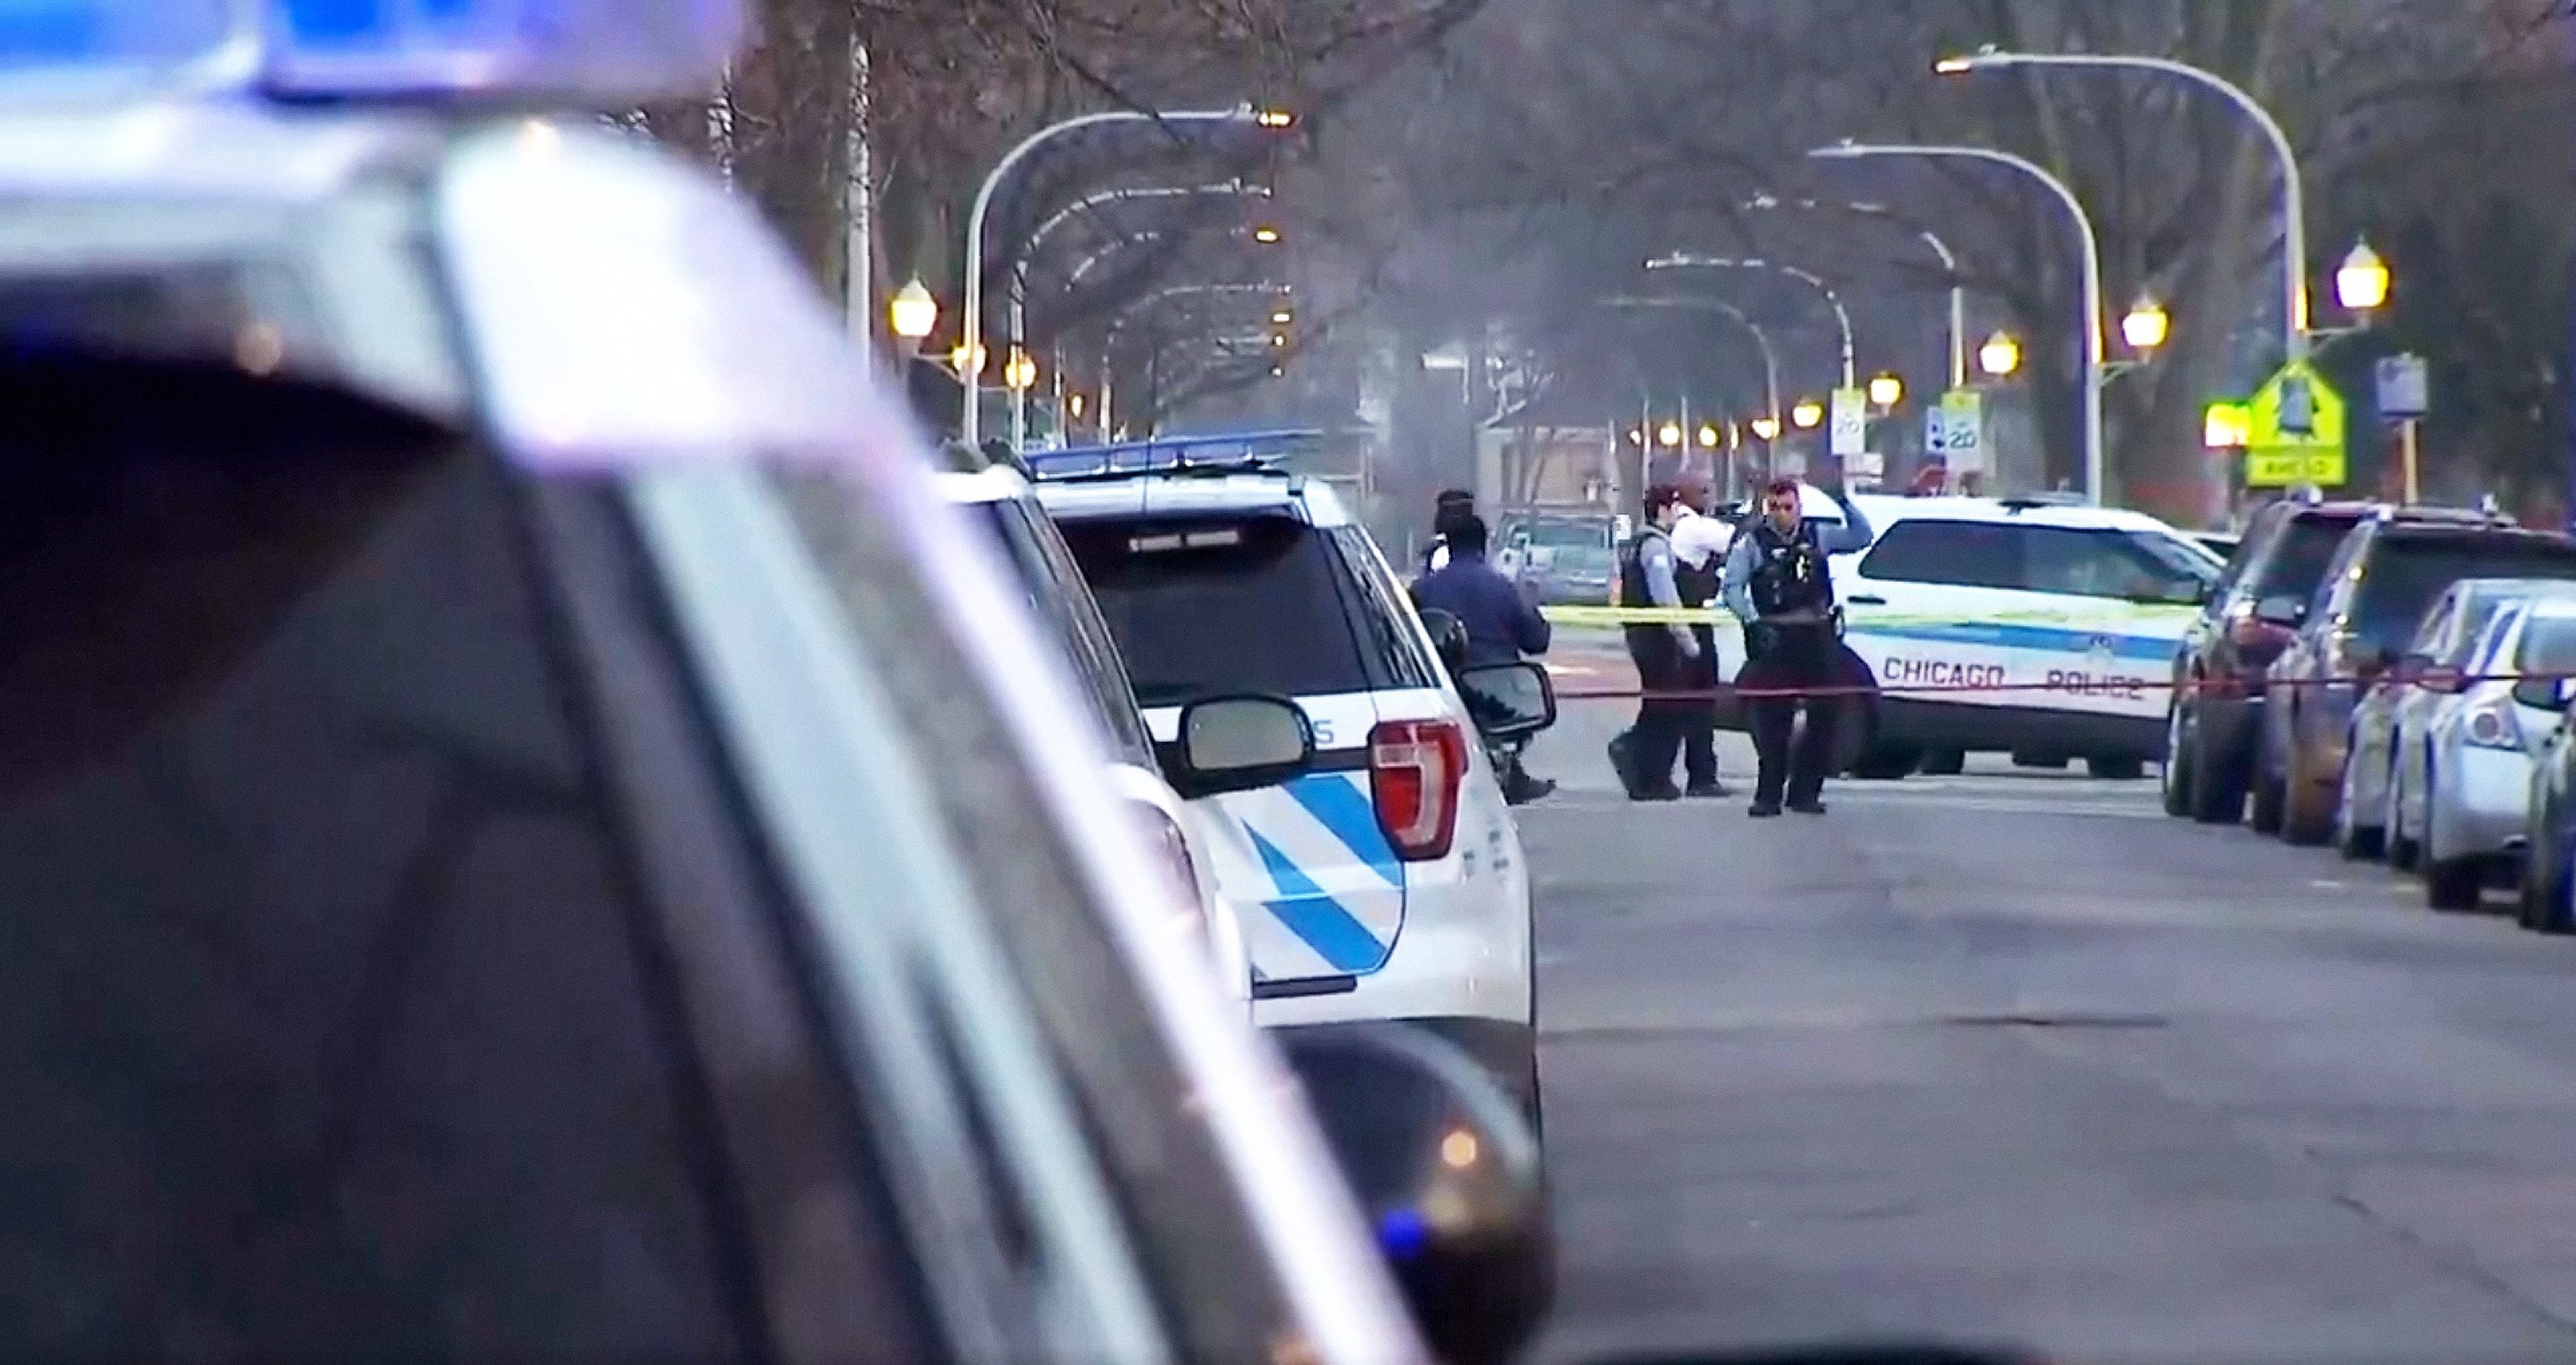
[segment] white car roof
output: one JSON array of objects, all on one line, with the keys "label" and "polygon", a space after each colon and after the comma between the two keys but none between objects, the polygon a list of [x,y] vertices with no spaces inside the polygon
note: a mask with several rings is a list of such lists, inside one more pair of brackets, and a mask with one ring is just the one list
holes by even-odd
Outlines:
[{"label": "white car roof", "polygon": [[2148,532],[2183,537],[2184,533],[2154,516],[2125,509],[2077,505],[2019,503],[2012,500],[1965,496],[1905,497],[1866,495],[1853,499],[1876,526],[1902,520],[1929,519],[2034,525],[2078,529],[2105,529]]},{"label": "white car roof", "polygon": [[1326,481],[1276,473],[1242,473],[1217,476],[1202,474],[1142,474],[1131,477],[1037,482],[1038,496],[1051,514],[1070,520],[1198,513],[1291,511],[1309,525],[1336,528],[1353,522],[1337,491]]}]

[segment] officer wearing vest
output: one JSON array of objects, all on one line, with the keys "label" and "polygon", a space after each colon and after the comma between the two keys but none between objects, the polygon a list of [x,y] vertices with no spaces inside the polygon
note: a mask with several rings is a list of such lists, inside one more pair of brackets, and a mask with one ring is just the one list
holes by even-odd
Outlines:
[{"label": "officer wearing vest", "polygon": [[[1685,662],[1686,688],[1697,695],[1684,704],[1682,750],[1687,783],[1683,794],[1694,799],[1726,796],[1728,788],[1720,781],[1715,742],[1718,714],[1715,693],[1720,684],[1714,620],[1690,627],[1701,649],[1697,658]],[[1734,530],[1725,520],[1702,513],[1693,504],[1705,497],[1705,489],[1686,490],[1668,535],[1674,553],[1676,594],[1683,607],[1701,611],[1720,599],[1725,555]]]},{"label": "officer wearing vest", "polygon": [[[1674,761],[1704,706],[1696,701],[1664,694],[1701,690],[1703,669],[1713,678],[1707,635],[1682,623],[1628,624],[1623,632],[1644,696],[1633,728],[1609,742],[1610,761],[1630,799],[1642,801],[1678,800],[1684,793],[1671,780]],[[1620,557],[1620,605],[1683,608],[1673,530],[1687,511],[1681,488],[1660,484],[1648,489],[1642,506],[1645,523]],[[1712,750],[1709,779],[1715,778]]]},{"label": "officer wearing vest", "polygon": [[[1760,764],[1751,815],[1760,819],[1780,815],[1784,807],[1804,813],[1823,814],[1822,786],[1833,757],[1838,696],[1797,695],[1798,690],[1832,687],[1845,678],[1828,556],[1866,548],[1874,537],[1868,521],[1837,486],[1831,493],[1846,518],[1842,527],[1817,526],[1803,519],[1802,488],[1794,479],[1777,479],[1765,492],[1762,518],[1740,537],[1727,559],[1723,590],[1727,608],[1745,624],[1748,660],[1736,683],[1747,691],[1790,694],[1749,697],[1746,705]],[[1802,703],[1807,723],[1793,755],[1791,742]]]}]

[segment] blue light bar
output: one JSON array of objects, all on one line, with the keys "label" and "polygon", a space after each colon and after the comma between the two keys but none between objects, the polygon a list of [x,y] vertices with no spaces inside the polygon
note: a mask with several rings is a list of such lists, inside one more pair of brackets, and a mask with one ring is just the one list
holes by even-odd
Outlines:
[{"label": "blue light bar", "polygon": [[1155,438],[1142,441],[1024,453],[1031,477],[1039,480],[1110,477],[1168,471],[1241,467],[1286,457],[1294,446],[1321,438],[1325,433],[1315,430],[1282,430],[1261,432]]},{"label": "blue light bar", "polygon": [[0,74],[69,76],[171,73],[220,53],[233,58],[231,83],[291,98],[460,97],[623,106],[658,96],[704,92],[718,81],[743,29],[742,0],[0,0]]}]

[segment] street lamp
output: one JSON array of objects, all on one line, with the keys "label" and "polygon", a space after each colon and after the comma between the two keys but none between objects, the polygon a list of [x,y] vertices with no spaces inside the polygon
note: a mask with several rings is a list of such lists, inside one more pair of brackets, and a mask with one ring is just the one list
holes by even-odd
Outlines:
[{"label": "street lamp", "polygon": [[1779,420],[1774,416],[1765,415],[1753,418],[1750,423],[1750,428],[1757,437],[1767,443],[1777,440],[1781,428]]},{"label": "street lamp", "polygon": [[1679,423],[1667,420],[1656,432],[1658,444],[1670,450],[1681,445],[1684,433]]},{"label": "street lamp", "polygon": [[2083,264],[2078,280],[2081,297],[2083,460],[2089,498],[2098,506],[2106,495],[2103,389],[2108,370],[2103,323],[2103,275],[2099,235],[2080,198],[2062,179],[2025,157],[1988,148],[1942,145],[1865,145],[1846,142],[1809,151],[1809,157],[1825,159],[1896,157],[1971,159],[2012,168],[2039,182],[2061,202],[2077,228]]},{"label": "street lamp", "polygon": [[[1010,173],[1045,143],[1081,130],[1109,124],[1150,123],[1165,126],[1188,123],[1211,123],[1275,127],[1276,111],[1262,111],[1247,104],[1226,110],[1117,110],[1096,112],[1063,120],[1032,133],[1005,155],[986,176],[969,211],[963,257],[965,288],[961,351],[969,355],[982,354],[984,228],[993,198]],[[961,427],[962,440],[971,448],[978,443],[980,424],[980,370],[967,379]]]},{"label": "street lamp", "polygon": [[1720,443],[1723,435],[1714,424],[1702,423],[1697,433],[1699,446],[1704,449],[1715,449]]},{"label": "street lamp", "polygon": [[1979,367],[1989,377],[2000,379],[2009,377],[2019,369],[2022,359],[2022,348],[2016,339],[2007,332],[1997,331],[1984,342],[1978,353]]},{"label": "street lamp", "polygon": [[2210,71],[2172,59],[2134,55],[2048,54],[1997,51],[1990,45],[1974,55],[1947,57],[1935,63],[1936,73],[1957,74],[2019,66],[2144,70],[2180,77],[2222,95],[2255,122],[2270,144],[2283,180],[2282,218],[2285,286],[2284,341],[2286,358],[2294,361],[2308,357],[2310,323],[2302,173],[2294,148],[2277,119],[2247,91]]},{"label": "street lamp", "polygon": [[952,370],[972,387],[975,378],[981,374],[989,359],[986,349],[979,343],[971,344],[961,341],[949,352],[949,360]]},{"label": "street lamp", "polygon": [[893,334],[903,342],[907,357],[917,352],[922,342],[936,330],[940,312],[938,302],[921,279],[916,276],[892,297],[888,305],[889,324]]},{"label": "street lamp", "polygon": [[2392,274],[2387,263],[2364,241],[2357,244],[2342,262],[2336,274],[2337,300],[2348,310],[2358,315],[2368,315],[2387,304],[2392,289]]},{"label": "street lamp", "polygon": [[1855,334],[1849,313],[1837,291],[1819,276],[1802,268],[1757,258],[1722,258],[1683,253],[1675,253],[1646,262],[1649,271],[1679,268],[1716,268],[1772,271],[1801,281],[1819,293],[1829,305],[1837,321],[1841,345],[1841,386],[1846,389],[1857,387]]},{"label": "street lamp", "polygon": [[2170,316],[2166,309],[2151,297],[2141,296],[2123,318],[2120,325],[2123,339],[2132,350],[2144,353],[2152,352],[2161,347],[2170,335]]},{"label": "street lamp", "polygon": [[1783,201],[1765,192],[1744,203],[1744,209],[1766,211],[1792,207],[1807,212],[1836,211],[1882,220],[1909,230],[1935,253],[1949,279],[1949,330],[1948,334],[1949,384],[1953,389],[1966,387],[1966,290],[1956,254],[1939,234],[1910,222],[1886,205],[1861,200],[1832,204],[1810,199]]},{"label": "street lamp", "polygon": [[1867,392],[1870,402],[1882,410],[1894,409],[1902,400],[1906,390],[1902,378],[1891,372],[1873,377],[1869,382]]},{"label": "street lamp", "polygon": [[1036,385],[1039,367],[1036,360],[1026,349],[1014,348],[1005,361],[1002,376],[1006,387],[1015,393],[1025,393]]},{"label": "street lamp", "polygon": [[1793,424],[1798,430],[1812,430],[1820,426],[1824,419],[1824,409],[1822,404],[1814,398],[1805,398],[1798,401],[1791,411],[1790,417]]},{"label": "street lamp", "polygon": [[1253,232],[1253,240],[1260,245],[1275,245],[1283,240],[1283,232],[1275,225],[1263,224],[1256,227]]}]

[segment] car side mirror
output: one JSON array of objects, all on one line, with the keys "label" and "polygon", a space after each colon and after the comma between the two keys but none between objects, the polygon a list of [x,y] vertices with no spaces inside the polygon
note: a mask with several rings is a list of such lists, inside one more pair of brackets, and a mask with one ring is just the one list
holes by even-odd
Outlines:
[{"label": "car side mirror", "polygon": [[1277,697],[1248,695],[1201,700],[1182,709],[1178,741],[1166,751],[1165,772],[1175,790],[1185,798],[1197,798],[1278,785],[1306,772],[1312,765],[1316,748],[1312,725],[1301,706]]},{"label": "car side mirror", "polygon": [[1459,617],[1445,610],[1432,608],[1421,611],[1423,621],[1440,659],[1453,675],[1464,669],[1468,645],[1468,632]]},{"label": "car side mirror", "polygon": [[2295,630],[2304,623],[2308,610],[2307,599],[2294,595],[2282,594],[2261,599],[2257,602],[2254,614],[2256,619],[2267,624]]},{"label": "car side mirror", "polygon": [[1409,1024],[1374,1023],[1285,1029],[1272,1034],[1302,1083],[1322,1130],[1434,1357],[1450,1365],[1507,1365],[1529,1341],[1549,1312],[1556,1264],[1535,1136],[1519,1109],[1487,1072],[1455,1044]]},{"label": "car side mirror", "polygon": [[1490,741],[1518,740],[1550,728],[1557,720],[1557,704],[1550,675],[1542,665],[1529,662],[1515,662],[1460,669],[1454,677],[1468,711],[1481,734]]},{"label": "car side mirror", "polygon": [[2569,681],[2561,676],[2540,678],[2528,678],[2518,681],[2512,689],[2512,695],[2517,703],[2530,707],[2552,711],[2562,711],[2567,707],[2569,699]]}]

